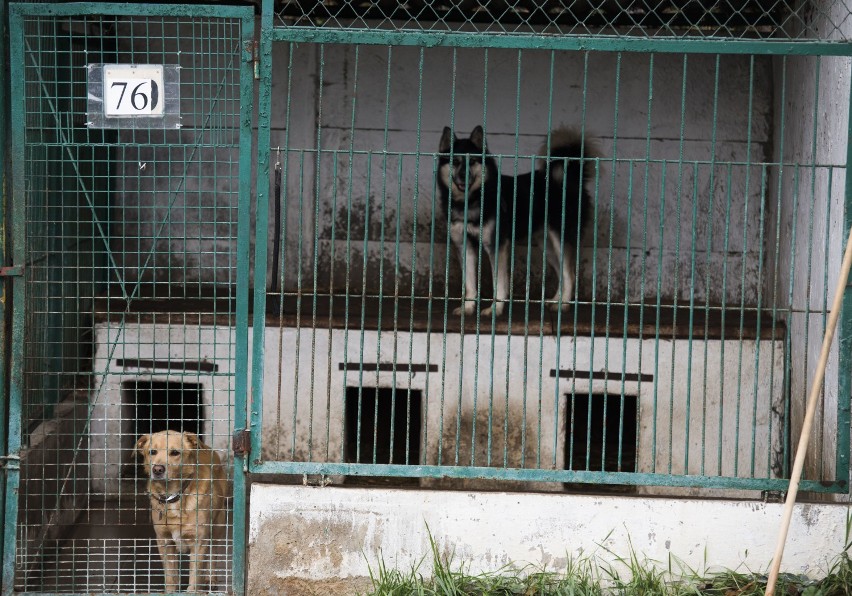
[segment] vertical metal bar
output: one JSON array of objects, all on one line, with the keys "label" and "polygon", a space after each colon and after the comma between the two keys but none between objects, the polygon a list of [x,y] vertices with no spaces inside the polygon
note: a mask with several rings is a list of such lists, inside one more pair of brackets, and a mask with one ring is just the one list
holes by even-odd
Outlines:
[{"label": "vertical metal bar", "polygon": [[[414,327],[416,299],[417,245],[418,211],[420,195],[419,189],[420,161],[422,146],[421,142],[422,126],[424,67],[425,48],[420,47],[418,54],[418,88],[416,138],[415,150],[413,158],[414,170],[414,178],[412,204],[412,230],[410,275],[411,279],[410,289],[409,344],[408,361],[413,363],[413,352],[415,340]],[[409,447],[411,432],[411,391],[413,376],[413,369],[409,366],[408,379],[407,409],[406,428],[406,454],[405,463],[410,465],[424,463],[423,459],[413,462],[409,453]],[[421,400],[421,445],[428,445],[428,417],[429,399],[428,385],[430,374],[426,374],[426,389],[423,393],[424,399]],[[428,367],[430,361],[430,351],[431,343],[429,334],[424,335],[426,343],[425,361]],[[425,456],[425,448],[420,458]]]},{"label": "vertical metal bar", "polygon": [[[25,227],[24,222],[26,202],[25,175],[25,122],[24,107],[25,87],[23,67],[24,61],[24,20],[13,5],[10,10],[9,23],[11,68],[10,77],[10,96],[19,100],[11,102],[10,114],[12,127],[11,155],[20,156],[11,163],[12,185],[10,218],[12,226],[11,247],[12,264],[19,266],[25,263]],[[25,340],[24,334],[25,316],[25,277],[17,276],[12,279],[12,310],[11,351],[9,369],[9,401],[8,430],[6,438],[6,454],[11,458],[17,458],[21,447],[23,388],[23,367]],[[20,477],[20,470],[16,459],[8,459],[6,467],[5,505],[3,535],[3,561],[2,594],[11,594],[14,590],[16,542],[16,534],[18,515],[18,492]]]},{"label": "vertical metal bar", "polygon": [[320,206],[322,198],[322,144],[324,73],[325,65],[325,45],[319,45],[318,76],[316,111],[316,148],[314,168],[314,181],[313,198],[314,202],[313,217],[314,228],[312,241],[313,253],[311,260],[312,267],[311,276],[312,280],[311,301],[311,322],[310,331],[311,335],[310,376],[308,414],[308,435],[307,456],[309,461],[313,461],[314,428],[313,430],[316,372],[317,312],[318,293],[319,241]]},{"label": "vertical metal bar", "polygon": [[[389,134],[390,124],[391,80],[393,53],[393,46],[387,46],[387,53],[384,124],[381,169],[381,178],[379,238],[379,252],[378,291],[378,303],[376,333],[376,363],[381,362],[384,290],[384,259],[385,236],[387,205],[387,175]],[[378,437],[378,428],[380,373],[378,365],[375,372],[375,393],[373,419],[372,464],[381,463],[377,461]],[[367,234],[365,234],[365,245],[364,270],[366,275],[368,262],[367,255]],[[395,401],[396,387],[391,387],[391,404]],[[367,286],[365,277],[364,295],[367,296]],[[396,354],[393,354],[393,363],[396,363]],[[370,228],[365,225],[365,232]]]},{"label": "vertical metal bar", "polygon": [[257,177],[255,228],[255,259],[253,295],[252,346],[251,386],[252,399],[249,405],[251,435],[251,453],[255,454],[249,461],[248,469],[251,470],[254,461],[260,461],[261,448],[264,354],[267,272],[269,189],[271,94],[271,80],[273,0],[264,0],[262,5],[258,65],[260,82],[258,88]]},{"label": "vertical metal bar", "polygon": [[[288,213],[285,203],[288,193],[290,157],[290,141],[293,76],[293,68],[295,45],[291,43],[288,46],[287,84],[285,116],[284,151],[283,164],[281,160],[281,146],[276,147],[276,162],[275,166],[276,180],[274,200],[276,204],[276,211],[282,214],[280,221],[275,221],[275,238],[281,241],[273,246],[276,256],[271,274],[274,279],[273,286],[279,288],[277,341],[278,347],[276,362],[283,362],[284,346],[284,304],[287,269],[285,264],[288,254],[287,245]],[[274,427],[275,441],[274,452],[278,458],[282,455],[281,444],[283,428],[281,407],[282,399],[283,377],[280,370],[277,376],[276,399],[276,414]],[[294,379],[293,404],[294,410],[297,403],[297,390],[298,378]],[[292,430],[294,444],[296,431],[294,426]],[[272,433],[268,431],[267,436],[271,442]],[[293,446],[291,453],[296,450]],[[276,259],[280,265],[275,264]]]},{"label": "vertical metal bar", "polygon": [[[614,94],[613,138],[612,145],[612,165],[610,185],[609,212],[609,237],[607,249],[607,286],[605,312],[604,341],[604,393],[602,397],[602,410],[601,429],[602,433],[601,446],[601,471],[606,471],[607,431],[607,425],[609,394],[607,389],[608,383],[610,336],[610,329],[612,306],[612,279],[613,243],[615,224],[615,194],[619,132],[618,127],[622,64],[622,53],[617,53],[616,74]],[[628,171],[632,173],[632,166],[627,162]],[[591,399],[589,405],[589,412],[593,411]],[[620,418],[619,425],[623,424],[623,420]],[[625,282],[625,292],[627,292],[627,286]],[[591,437],[590,430],[587,436]],[[593,365],[590,370],[594,369]]]},{"label": "vertical metal bar", "polygon": [[[637,369],[640,373],[644,371],[643,367],[644,351],[643,346],[645,337],[644,336],[647,265],[648,247],[648,209],[651,145],[653,102],[654,68],[655,56],[652,52],[649,57],[648,72],[648,98],[645,146],[645,165],[643,175],[643,216],[640,291],[639,298],[639,353]],[[636,470],[639,471],[640,433],[637,431],[635,440]],[[656,421],[657,408],[656,385],[654,391],[652,403],[652,417]],[[640,380],[637,386],[637,397],[642,395],[642,383],[640,374]],[[656,433],[651,434],[652,449],[655,449]],[[637,403],[637,420],[641,413],[642,405]],[[658,249],[662,253],[662,245]],[[652,468],[654,463],[652,458]]]},{"label": "vertical metal bar", "polygon": [[[680,105],[681,113],[679,133],[678,166],[678,174],[675,193],[676,214],[675,242],[674,250],[675,255],[672,296],[672,327],[677,329],[681,267],[680,259],[681,253],[682,199],[684,157],[688,63],[688,54],[683,54],[683,62],[681,88],[681,100]],[[669,404],[669,432],[668,441],[669,463],[669,473],[673,473],[674,455],[674,443],[675,379],[677,348],[677,342],[672,341],[669,381],[670,385]],[[687,473],[688,464],[689,425],[687,421],[684,425],[684,468],[683,473]],[[687,384],[686,393],[688,403],[690,390]],[[690,420],[687,412],[686,421]]]},{"label": "vertical metal bar", "polygon": [[707,396],[709,338],[711,292],[711,283],[710,279],[713,232],[713,214],[715,191],[716,158],[719,91],[720,60],[721,56],[717,54],[715,58],[714,69],[714,89],[709,174],[709,197],[706,214],[707,219],[706,230],[707,238],[706,249],[704,289],[705,293],[705,312],[704,343],[702,385],[701,446],[700,465],[699,474],[706,475],[706,450]]},{"label": "vertical metal bar", "polygon": [[[754,101],[754,79],[755,57],[750,55],[749,66],[749,82],[747,118],[747,129],[745,173],[745,186],[743,194],[743,222],[749,222],[749,194],[751,190],[752,150],[752,125]],[[739,472],[740,434],[743,370],[743,342],[739,341],[738,348],[737,381],[734,448],[733,475],[737,476]],[[748,248],[748,226],[744,224],[742,236],[742,250],[740,262],[741,273],[740,277],[739,338],[743,336],[744,331],[746,308],[746,271]]]},{"label": "vertical metal bar", "polygon": [[[852,397],[852,375],[847,374],[852,366],[852,350],[849,345],[852,340],[852,293],[847,286],[843,299],[838,340],[839,349],[837,415],[837,437],[835,461],[835,483],[848,489],[850,458],[850,397]],[[847,150],[844,211],[844,230],[843,238],[845,242],[852,231],[852,92],[850,92],[848,111]],[[841,241],[837,246],[844,246]]]},{"label": "vertical metal bar", "polygon": [[[237,218],[237,251],[235,359],[234,429],[246,428],[247,421],[249,342],[248,336],[249,318],[249,259],[251,227],[252,118],[254,87],[254,18],[250,11],[241,21],[241,38],[242,58],[240,66],[240,92],[239,187]],[[247,539],[246,534],[248,517],[246,472],[247,464],[244,457],[235,453],[234,460],[234,499],[232,563],[232,587],[234,594],[240,595],[245,593]],[[265,325],[254,327],[256,335],[264,336]],[[268,176],[257,180],[268,180]]]},{"label": "vertical metal bar", "polygon": [[[814,250],[815,190],[815,169],[811,165],[810,170],[809,198],[807,202],[808,208],[808,234],[805,243],[807,249],[803,303],[806,305],[804,335],[805,355],[803,359],[803,379],[808,380],[810,371],[808,364],[811,360],[809,349],[811,343],[810,324],[811,314],[817,314],[816,306],[812,304],[812,289]],[[811,158],[815,163],[816,157],[819,119],[819,98],[821,63],[821,56],[815,56],[816,66],[814,73],[813,108],[811,116],[813,124],[812,129]],[[822,416],[811,433],[812,443],[818,448],[811,452],[818,462],[817,467],[814,471],[818,479],[822,479],[823,454],[823,435]],[[822,315],[822,329],[825,329],[827,317],[827,305],[823,304],[819,310]],[[820,415],[824,413],[821,407]]]},{"label": "vertical metal bar", "polygon": [[[471,447],[470,460],[470,467],[476,465],[476,440],[479,400],[479,366],[481,343],[481,318],[483,247],[482,239],[484,219],[484,209],[480,209],[477,222],[478,230],[477,263],[477,307],[475,313],[475,337],[473,383],[473,398],[470,443]],[[481,156],[483,167],[486,159],[488,131],[487,117],[488,113],[488,72],[489,56],[487,47],[484,51],[483,66],[483,98],[482,109],[483,143]],[[492,416],[492,402],[489,398],[487,437],[486,442],[488,448],[485,460],[490,465],[491,426]],[[492,301],[492,322],[496,315],[494,311],[497,307],[496,302],[496,283],[493,287],[494,295]],[[485,203],[485,184],[479,188],[481,205]],[[493,370],[493,351],[491,355],[492,362],[489,368]]]},{"label": "vertical metal bar", "polygon": [[[653,406],[651,450],[651,472],[657,472],[657,445],[659,437],[658,426],[660,399],[658,394],[660,366],[660,341],[661,335],[660,324],[662,304],[663,253],[665,224],[666,185],[668,161],[664,159],[661,162],[659,222],[659,248],[657,261],[655,319],[654,344],[654,353],[653,360],[654,364],[653,383]],[[671,473],[671,467],[666,468],[666,473]],[[669,417],[674,416],[670,408]],[[671,349],[674,350],[673,343]]]},{"label": "vertical metal bar", "polygon": [[[7,221],[8,193],[10,189],[9,170],[8,132],[9,120],[8,108],[10,60],[8,60],[7,33],[8,1],[0,0],[0,60],[4,60],[0,69],[0,263],[4,266],[10,265],[7,240]],[[7,365],[10,355],[7,332],[7,297],[12,283],[6,280],[0,280],[0,392],[5,395],[7,384]],[[0,404],[0,456],[8,456],[6,441],[7,437],[8,409]],[[5,528],[5,475],[0,475],[0,528]],[[0,539],[0,562],[4,562],[4,541]]]},{"label": "vertical metal bar", "polygon": [[[343,362],[348,362],[349,354],[350,310],[351,284],[352,249],[352,230],[353,164],[355,157],[355,129],[358,89],[360,54],[360,46],[356,45],[354,49],[354,59],[352,80],[351,119],[350,127],[347,172],[348,187],[347,191],[346,228],[346,251],[344,311],[343,354]],[[346,416],[341,416],[340,430],[341,436],[345,438]],[[345,461],[345,441],[341,441],[341,448],[340,461]],[[361,389],[359,385],[358,394],[359,405],[358,412],[358,429],[360,429],[360,411]],[[365,207],[364,212],[366,234],[368,213]],[[363,363],[363,357],[359,355],[359,362]],[[343,398],[348,400],[348,395]],[[344,396],[347,389],[344,388]],[[356,447],[356,459],[358,452]]]},{"label": "vertical metal bar", "polygon": [[[774,249],[771,293],[772,311],[771,362],[769,387],[775,387],[775,369],[777,336],[779,321],[779,279],[781,252],[782,200],[786,125],[786,93],[787,57],[783,56],[781,62],[780,101],[780,114],[777,121],[781,123],[780,134],[776,135],[777,151],[777,169],[775,208],[775,220]],[[782,466],[786,466],[786,453],[787,435],[789,431],[789,411],[784,411],[782,417],[782,428],[777,430],[773,429],[773,419],[770,415],[769,426],[770,447],[767,451],[767,475],[771,477],[773,456],[771,446],[771,438],[774,432],[783,433],[782,448]],[[789,393],[788,387],[787,362],[789,352],[786,348],[782,348],[781,357],[784,361],[784,372],[781,390],[783,396],[787,397]],[[785,335],[789,337],[790,320],[787,320]],[[829,194],[832,186],[829,182]],[[786,404],[789,399],[784,399]]]},{"label": "vertical metal bar", "polygon": [[[757,450],[756,446],[758,422],[758,387],[767,380],[760,377],[760,362],[762,322],[763,294],[763,283],[757,285],[756,321],[755,326],[755,345],[752,399],[751,430],[750,477],[754,478],[756,473]],[[767,182],[768,178],[767,165],[762,163],[761,168],[760,203],[759,211],[758,264],[757,280],[763,280],[764,272],[764,248],[766,217],[766,211],[768,199]],[[767,435],[767,446],[771,445],[771,436]],[[772,387],[770,383],[769,395],[771,396]],[[771,414],[766,417],[771,420]]]}]

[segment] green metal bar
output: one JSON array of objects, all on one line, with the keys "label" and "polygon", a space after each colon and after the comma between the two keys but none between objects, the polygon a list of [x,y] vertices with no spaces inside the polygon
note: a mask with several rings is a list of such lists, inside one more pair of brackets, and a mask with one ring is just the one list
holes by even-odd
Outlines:
[{"label": "green metal bar", "polygon": [[[807,239],[805,243],[807,250],[805,273],[805,290],[804,302],[807,306],[805,314],[804,339],[805,352],[802,361],[803,379],[808,380],[812,359],[811,354],[808,349],[811,345],[810,321],[811,315],[819,312],[822,316],[821,326],[823,331],[818,337],[823,336],[827,319],[827,305],[823,304],[819,311],[811,305],[811,300],[814,263],[815,186],[816,177],[814,167],[802,165],[810,170],[809,198],[806,202],[808,210],[807,227]],[[816,62],[814,74],[812,124],[811,155],[816,156],[819,122],[819,97],[821,66],[821,57],[815,57]],[[823,445],[822,424],[814,424],[811,435],[816,444]],[[823,470],[824,462],[820,461],[814,473],[819,477]],[[802,401],[802,411],[803,416],[807,401]],[[812,356],[818,358],[818,350]]]},{"label": "green metal bar", "polygon": [[[88,592],[60,592],[64,596],[179,596],[186,593],[184,592],[168,593],[160,592],[102,592],[86,591]],[[57,596],[57,592],[28,591],[24,593],[28,596]],[[204,592],[208,596],[234,596],[235,592]]]},{"label": "green metal bar", "polygon": [[[259,84],[258,88],[257,179],[255,225],[255,267],[254,276],[252,356],[251,376],[252,400],[249,405],[251,438],[251,451],[254,455],[249,460],[249,472],[255,463],[260,461],[264,378],[264,355],[267,271],[269,197],[271,105],[272,39],[273,0],[264,0],[262,5],[258,65]],[[282,211],[286,212],[287,206],[283,205]]]},{"label": "green metal bar", "polygon": [[[610,327],[613,300],[612,295],[613,240],[615,225],[615,211],[616,163],[612,164],[610,180],[609,215],[609,239],[607,243],[607,268],[606,275],[607,282],[605,316],[604,349],[604,371],[609,371]],[[621,89],[622,53],[617,53],[616,58],[612,147],[612,158],[618,157],[619,128],[619,105]],[[609,396],[609,392],[605,391],[602,398],[603,403],[602,430],[601,471],[606,468],[607,424],[607,415]],[[618,444],[617,461],[620,462],[620,454],[621,448],[620,441],[621,433],[619,433]],[[589,415],[592,411],[592,400],[589,404]],[[628,172],[632,177],[632,167],[628,166]],[[619,420],[619,425],[623,424],[623,414]],[[625,293],[627,293],[627,280],[625,280]],[[609,378],[605,375],[605,387]],[[591,437],[591,428],[587,437]],[[629,239],[627,250],[629,255]],[[633,189],[631,184],[627,189]]]},{"label": "green metal bar", "polygon": [[[388,46],[387,51],[387,58],[384,119],[381,170],[381,203],[379,215],[379,254],[384,255],[385,247],[385,242],[387,195],[387,182],[388,150],[390,122],[391,81],[393,52],[393,46]],[[383,308],[384,300],[384,268],[385,258],[379,258],[378,287],[379,300],[378,304],[377,321],[376,361],[381,362]],[[372,454],[373,462],[377,463],[378,420],[379,402],[377,389],[374,401],[373,436],[373,447]],[[365,234],[364,273],[367,274],[367,244],[368,234]],[[394,385],[391,389],[391,405],[392,411],[397,389]],[[376,366],[375,378],[376,388],[380,385],[380,372]],[[366,278],[363,290],[366,292]],[[396,353],[392,359],[396,362]],[[392,325],[396,328],[396,320]]]},{"label": "green metal bar", "polygon": [[[347,190],[346,256],[345,289],[344,328],[343,340],[344,362],[349,362],[350,305],[351,289],[352,241],[352,203],[353,189],[350,183]],[[348,157],[347,180],[352,180],[353,169],[357,106],[360,54],[360,47],[356,45],[354,55],[350,131]],[[345,417],[341,417],[340,435],[345,437]],[[345,456],[345,446],[341,440],[341,461]],[[359,405],[361,397],[361,391],[359,387]],[[359,427],[360,431],[360,406],[359,408]]]},{"label": "green metal bar", "polygon": [[[307,474],[365,476],[455,478],[468,479],[472,478],[544,482],[610,484],[620,484],[636,486],[698,487],[707,488],[753,490],[757,491],[772,490],[786,490],[790,481],[783,479],[761,478],[747,478],[670,474],[558,470],[457,466],[356,464],[348,463],[275,462],[271,461],[256,465],[255,471],[264,474]],[[801,490],[829,493],[845,492],[847,482],[822,482],[802,481]]]},{"label": "green metal bar", "polygon": [[540,36],[495,34],[472,32],[456,33],[444,32],[369,30],[360,29],[306,28],[289,26],[285,28],[276,27],[272,34],[274,40],[312,43],[410,46],[427,47],[488,48],[655,53],[736,54],[761,55],[807,55],[852,56],[852,45],[847,42],[710,39],[655,39],[598,36]]},{"label": "green metal bar", "polygon": [[[15,570],[16,536],[18,517],[18,493],[20,478],[19,457],[22,441],[22,411],[24,384],[23,376],[25,311],[25,277],[13,277],[11,282],[12,312],[11,345],[19,348],[11,351],[9,364],[8,425],[5,448],[6,459],[5,474],[6,479],[3,536],[3,552],[2,595],[12,594],[14,590]],[[25,156],[25,122],[24,103],[21,99],[25,97],[24,75],[22,71],[24,50],[24,28],[22,16],[12,8],[9,17],[9,46],[11,61],[10,97],[20,99],[10,104],[11,132],[11,155]],[[25,239],[26,177],[24,159],[14,159],[11,165],[11,206],[10,213],[12,230],[11,265],[17,265],[25,263]]]},{"label": "green metal bar", "polygon": [[[850,469],[850,398],[852,398],[852,375],[847,374],[852,366],[852,293],[848,284],[842,302],[838,339],[839,353],[838,374],[837,423],[837,447],[835,467],[835,484],[845,485],[845,491],[849,491],[848,481]],[[848,119],[847,140],[847,150],[844,211],[844,227],[843,242],[837,242],[841,248],[852,231],[852,153],[849,149],[852,145],[852,117]],[[850,94],[848,114],[852,116],[852,92]]]},{"label": "green metal bar", "polygon": [[704,280],[705,288],[705,331],[702,384],[702,415],[700,469],[702,475],[706,473],[706,449],[707,401],[708,361],[709,341],[706,339],[709,335],[711,287],[710,276],[710,256],[712,252],[713,226],[714,189],[716,170],[717,132],[719,97],[720,65],[721,56],[716,54],[714,66],[714,83],[711,143],[711,162],[709,168],[709,188],[711,189],[706,214],[707,221],[706,228],[707,241],[705,250],[707,255],[705,262],[706,271]]},{"label": "green metal bar", "polygon": [[[756,466],[757,452],[756,448],[758,411],[758,391],[760,384],[766,380],[759,377],[761,346],[763,342],[757,341],[755,343],[753,392],[752,397],[751,437],[750,467],[749,473],[753,478],[756,473]],[[768,191],[767,184],[768,174],[765,164],[761,169],[760,201],[759,212],[758,265],[758,279],[762,280],[764,275],[764,249],[766,217],[768,198]],[[761,337],[762,326],[763,292],[763,284],[759,284],[757,290],[757,300],[756,311],[758,316],[755,326],[756,337]],[[771,435],[767,435],[769,450],[771,452]],[[771,422],[771,415],[767,417]],[[770,473],[767,468],[766,473]]]},{"label": "green metal bar", "polygon": [[[775,208],[776,214],[774,223],[775,229],[774,242],[775,250],[772,277],[771,297],[772,303],[773,339],[771,351],[771,363],[775,362],[776,355],[775,326],[779,318],[778,314],[779,302],[779,283],[781,242],[783,171],[784,173],[783,159],[785,151],[786,127],[782,126],[780,135],[776,136],[777,150],[777,158],[780,163],[777,169]],[[789,379],[787,363],[789,359],[789,324],[785,328],[785,341],[782,348],[781,356],[784,360],[782,384],[782,394],[785,406],[782,419],[783,428],[776,431],[783,433],[782,446],[782,476],[787,476],[787,444],[789,433]],[[781,59],[780,99],[778,103],[780,110],[778,121],[782,123],[786,121],[787,72],[787,60],[786,56]],[[771,448],[767,452],[767,469],[772,471]],[[771,366],[770,381],[769,386],[774,387],[774,375],[775,367]],[[772,419],[770,416],[769,427],[769,437],[773,436]],[[830,181],[828,187],[830,193],[831,185]],[[828,254],[828,246],[825,253]]]},{"label": "green metal bar", "polygon": [[[252,117],[254,93],[254,17],[251,11],[246,11],[241,24],[242,58],[240,72],[240,127],[238,216],[237,227],[237,292],[236,303],[234,409],[234,429],[247,428],[247,415],[249,344],[248,332],[249,324],[249,258],[251,234],[252,138]],[[248,507],[247,498],[247,464],[243,455],[235,453],[233,470],[234,484],[234,521],[232,555],[232,588],[235,595],[245,594]]]},{"label": "green metal bar", "polygon": [[[312,267],[312,284],[311,332],[311,352],[310,371],[316,371],[317,311],[318,278],[319,256],[318,252],[320,212],[321,199],[322,151],[323,102],[325,58],[325,49],[322,45],[319,49],[318,79],[319,77],[316,118],[316,151],[314,167],[314,189],[313,193],[314,207],[312,214],[314,226],[314,232],[312,240],[313,248],[311,261]],[[311,373],[310,378],[308,413],[309,422],[308,441],[308,458],[313,459],[314,430],[313,428],[316,374]]]},{"label": "green metal bar", "polygon": [[[7,223],[8,193],[10,189],[10,181],[8,136],[10,121],[8,100],[10,91],[8,72],[10,63],[7,42],[8,38],[7,15],[7,0],[0,0],[0,60],[4,60],[0,68],[0,263],[5,267],[10,266],[10,257],[6,240],[7,236]],[[8,295],[12,285],[6,280],[0,280],[0,392],[5,395],[7,384],[8,365],[10,356],[6,323],[8,314],[7,305]],[[4,457],[8,454],[7,447],[8,401],[0,398],[0,456]],[[5,514],[5,475],[0,474],[0,528],[5,528],[4,520]],[[0,539],[0,562],[4,562],[4,541]]]},{"label": "green metal bar", "polygon": [[[411,285],[409,327],[409,350],[408,354],[409,362],[413,362],[414,334],[414,321],[415,291],[416,277],[414,273],[417,269],[417,237],[419,194],[419,177],[420,167],[416,167],[420,160],[422,125],[424,66],[425,53],[422,47],[418,54],[418,93],[416,135],[415,156],[413,160],[415,167],[413,199],[412,237],[411,260],[410,268],[411,274]],[[411,388],[413,376],[413,371],[409,367],[408,380],[406,431],[406,457],[405,462],[409,464],[422,462],[412,462],[408,444],[411,431]],[[428,444],[428,428],[427,424],[429,408],[428,398],[421,403],[423,444]],[[430,350],[431,342],[427,341],[426,352],[426,363],[430,363]],[[427,380],[427,390],[423,393],[428,397],[428,377]],[[400,175],[400,183],[402,179]]]},{"label": "green metal bar", "polygon": [[235,5],[191,4],[166,4],[110,3],[107,11],[101,2],[37,3],[14,2],[9,4],[12,11],[21,16],[53,16],[60,17],[93,15],[98,16],[106,14],[118,16],[126,16],[195,17],[232,18],[241,20],[245,18],[246,12],[250,7]]}]

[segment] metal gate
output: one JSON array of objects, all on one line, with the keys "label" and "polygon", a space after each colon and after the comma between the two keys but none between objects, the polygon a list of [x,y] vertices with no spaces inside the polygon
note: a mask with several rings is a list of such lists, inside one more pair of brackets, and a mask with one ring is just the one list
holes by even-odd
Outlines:
[{"label": "metal gate", "polygon": [[[251,419],[251,472],[324,476],[326,481],[356,484],[579,489],[583,483],[641,493],[708,494],[719,489],[784,490],[792,433],[796,433],[825,315],[829,286],[850,220],[847,158],[820,154],[825,73],[846,72],[842,1],[812,11],[794,3],[682,3],[264,2],[261,24],[258,180],[258,192]],[[464,193],[454,215],[441,207],[441,167],[458,156],[468,169],[491,156],[512,201],[535,190],[512,181],[542,164],[565,124],[599,147],[572,156],[588,173],[589,228],[576,255],[570,251],[571,221],[542,250],[526,240],[533,217],[509,210],[495,226],[512,226],[508,296],[493,310],[488,218],[467,208],[476,195]],[[848,375],[834,374],[806,486],[813,491],[848,491],[850,389]],[[547,277],[550,259],[579,269],[574,295]],[[455,156],[448,135],[470,140],[463,155]],[[850,352],[834,350],[840,372],[850,369]],[[841,345],[849,339],[851,310],[847,298]],[[556,199],[567,205],[583,186],[582,182]],[[558,184],[542,173],[541,186]],[[837,113],[849,111],[844,95]]]},{"label": "metal gate", "polygon": [[[6,471],[3,592],[174,592],[193,578],[212,591],[243,593],[245,488],[241,455],[230,450],[233,430],[245,426],[251,174],[251,117],[254,77],[254,14],[248,6],[65,4],[12,4],[10,14],[12,183],[10,198],[10,243],[4,275],[11,276],[12,318],[8,452]],[[210,446],[221,460],[234,492],[212,502],[223,509],[227,531],[210,544],[210,566],[194,573],[192,555],[172,556],[179,579],[172,587],[153,533],[147,475],[137,458],[154,454],[140,449],[136,440],[167,429],[194,433],[198,453]],[[179,474],[199,473],[184,466]]]}]

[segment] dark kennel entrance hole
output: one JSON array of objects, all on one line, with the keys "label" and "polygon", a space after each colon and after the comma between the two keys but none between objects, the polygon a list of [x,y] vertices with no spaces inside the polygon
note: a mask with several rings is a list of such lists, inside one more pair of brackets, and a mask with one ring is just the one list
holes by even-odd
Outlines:
[{"label": "dark kennel entrance hole", "polygon": [[[347,463],[406,464],[416,465],[420,463],[422,391],[390,388],[369,388],[347,387],[345,398],[345,420],[344,453]],[[346,483],[396,485],[415,485],[419,482],[417,478],[391,477],[372,478],[364,477],[348,477]]]},{"label": "dark kennel entrance hole", "polygon": [[616,472],[637,472],[637,456],[636,446],[638,431],[638,398],[632,395],[608,394],[574,395],[568,394],[568,400],[565,451],[566,468],[572,470]]},{"label": "dark kennel entrance hole", "polygon": [[203,415],[203,388],[201,384],[164,381],[133,380],[122,382],[122,393],[125,403],[134,408],[134,437],[145,434],[154,433],[165,430],[186,431],[200,435],[204,433]]}]

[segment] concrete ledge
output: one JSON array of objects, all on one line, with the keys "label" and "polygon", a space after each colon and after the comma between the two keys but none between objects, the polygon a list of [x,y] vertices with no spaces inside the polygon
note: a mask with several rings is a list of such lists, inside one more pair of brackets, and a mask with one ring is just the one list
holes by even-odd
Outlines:
[{"label": "concrete ledge", "polygon": [[[510,563],[531,564],[561,571],[568,557],[593,554],[606,563],[629,554],[630,543],[638,555],[668,565],[670,554],[698,572],[720,568],[759,571],[768,569],[777,536],[783,505],[748,501],[631,498],[554,494],[460,492],[262,485],[256,483],[251,489],[249,594],[311,594],[311,583],[323,593],[350,593],[365,586],[364,580],[381,556],[387,566],[408,570],[425,558],[421,571],[431,571],[427,525],[442,552],[455,552],[455,561],[464,561],[471,572],[496,570]],[[796,506],[782,568],[790,572],[820,575],[843,548],[848,509],[846,505],[808,504]]]}]

